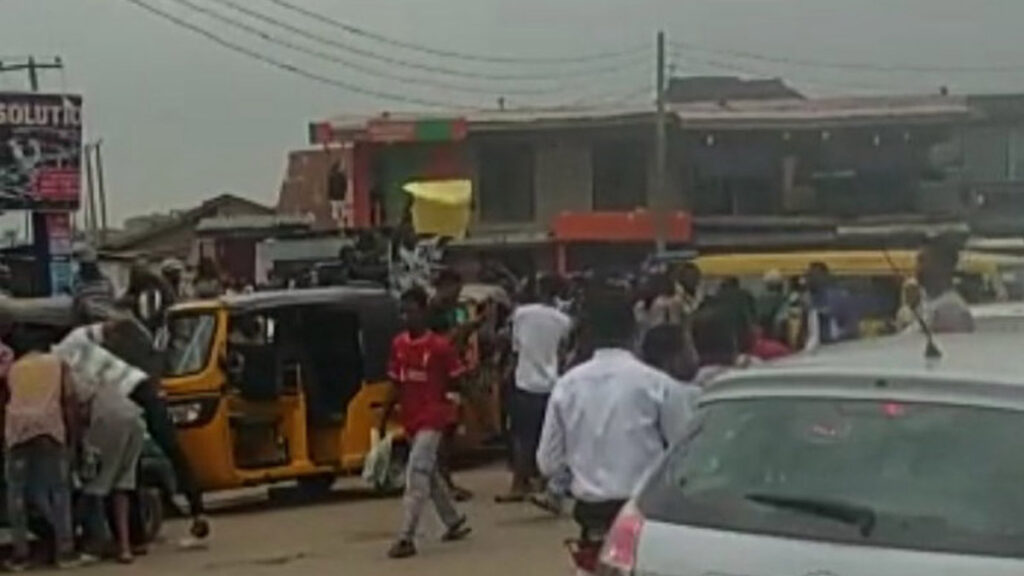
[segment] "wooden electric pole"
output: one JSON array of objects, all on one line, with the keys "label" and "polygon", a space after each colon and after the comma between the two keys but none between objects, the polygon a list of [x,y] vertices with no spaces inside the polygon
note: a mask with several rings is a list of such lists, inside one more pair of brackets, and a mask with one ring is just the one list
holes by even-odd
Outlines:
[{"label": "wooden electric pole", "polygon": [[0,73],[27,71],[28,75],[30,91],[35,92],[39,92],[39,72],[45,70],[63,70],[63,63],[60,57],[56,57],[49,61],[38,61],[33,57],[29,57],[23,62],[10,63],[8,62],[0,62]]}]

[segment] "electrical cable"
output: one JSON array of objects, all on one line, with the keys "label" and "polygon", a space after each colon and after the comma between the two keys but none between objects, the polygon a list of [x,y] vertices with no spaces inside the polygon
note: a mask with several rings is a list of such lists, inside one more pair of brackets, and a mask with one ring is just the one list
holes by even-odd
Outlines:
[{"label": "electrical cable", "polygon": [[502,87],[486,88],[478,86],[460,85],[429,78],[410,76],[381,69],[331,53],[307,47],[276,36],[198,4],[190,0],[171,0],[171,1],[232,27],[258,37],[264,41],[316,58],[343,66],[367,75],[393,80],[403,84],[425,86],[459,92],[488,95],[495,97],[507,94],[514,95],[539,95],[563,92],[568,88],[564,85],[544,88],[528,88]]},{"label": "electrical cable", "polygon": [[304,8],[286,0],[269,0],[271,3],[311,19],[328,24],[354,35],[397,47],[442,57],[486,63],[523,64],[559,64],[591,62],[605,60],[648,51],[646,44],[618,51],[597,53],[577,56],[522,57],[483,55],[438,48],[394,38],[347,23],[333,17]]},{"label": "electrical cable", "polygon": [[708,47],[693,43],[673,40],[670,44],[677,49],[695,51],[794,66],[825,68],[891,73],[905,73],[909,72],[926,73],[982,73],[1005,72],[1024,72],[1024,65],[992,65],[986,66],[924,65],[881,64],[859,61],[832,61],[779,56],[734,49]]},{"label": "electrical cable", "polygon": [[[780,74],[776,72],[767,72],[762,69],[711,58],[695,58],[691,56],[684,56],[676,52],[672,52],[673,57],[677,62],[700,64],[711,68],[755,76],[777,78],[827,88],[850,89],[872,92],[892,92],[895,87],[878,84],[810,78],[803,76],[787,74]],[[919,88],[924,91],[932,88]]]},{"label": "electrical cable", "polygon": [[462,78],[495,81],[559,81],[569,78],[596,76],[620,71],[624,65],[642,58],[645,62],[649,57],[636,51],[627,54],[632,57],[629,62],[620,62],[582,69],[570,70],[553,70],[541,72],[497,73],[463,70],[440,65],[413,61],[387,55],[310,31],[270,16],[234,0],[211,0],[260,21],[274,26],[313,41],[319,42],[358,56],[384,63],[422,71]]},{"label": "electrical cable", "polygon": [[451,101],[443,102],[368,88],[339,80],[313,72],[264,54],[258,51],[225,39],[216,34],[141,0],[123,0],[180,27],[186,29],[224,48],[300,77],[349,92],[381,99],[436,108],[452,109],[455,105]]}]

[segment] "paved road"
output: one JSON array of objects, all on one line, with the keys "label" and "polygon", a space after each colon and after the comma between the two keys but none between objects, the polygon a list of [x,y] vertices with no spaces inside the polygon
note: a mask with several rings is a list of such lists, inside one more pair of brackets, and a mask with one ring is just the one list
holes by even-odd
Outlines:
[{"label": "paved road", "polygon": [[567,575],[572,573],[561,541],[574,533],[571,521],[554,519],[528,506],[500,506],[493,504],[493,496],[507,486],[507,475],[503,468],[498,467],[458,473],[458,480],[478,494],[465,508],[473,524],[474,534],[465,542],[442,544],[436,540],[440,529],[432,513],[426,519],[419,557],[395,562],[384,557],[400,517],[400,499],[375,499],[344,486],[330,502],[303,506],[259,500],[234,502],[214,516],[214,537],[208,550],[179,551],[173,541],[184,532],[184,525],[174,522],[167,527],[167,541],[156,546],[149,557],[139,558],[133,568],[99,566],[74,572],[86,576],[121,573],[148,576],[166,575],[257,576],[265,575],[404,576],[414,573],[418,576],[506,575]]}]

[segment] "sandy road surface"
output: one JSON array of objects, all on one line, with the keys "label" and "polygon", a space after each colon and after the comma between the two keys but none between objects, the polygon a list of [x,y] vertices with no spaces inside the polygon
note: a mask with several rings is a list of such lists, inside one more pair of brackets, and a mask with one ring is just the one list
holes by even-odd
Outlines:
[{"label": "sandy road surface", "polygon": [[441,576],[526,574],[537,575],[567,575],[572,573],[561,541],[575,533],[571,521],[554,519],[526,505],[497,506],[492,497],[507,486],[508,476],[502,467],[460,472],[457,479],[478,494],[474,501],[465,505],[475,533],[464,542],[445,544],[437,542],[440,526],[432,513],[425,517],[419,557],[395,562],[384,557],[400,518],[400,499],[375,499],[344,488],[329,502],[304,506],[260,500],[235,502],[214,516],[214,537],[208,550],[178,551],[173,543],[186,529],[179,522],[167,526],[167,542],[155,546],[150,556],[138,559],[133,567],[102,565],[72,572],[83,576],[129,574],[144,576],[171,575],[249,576],[278,575],[387,576],[394,575]]}]

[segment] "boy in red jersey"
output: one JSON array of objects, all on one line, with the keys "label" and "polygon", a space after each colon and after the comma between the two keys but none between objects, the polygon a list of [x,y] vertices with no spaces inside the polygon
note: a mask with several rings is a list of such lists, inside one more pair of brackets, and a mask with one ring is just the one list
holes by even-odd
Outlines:
[{"label": "boy in red jersey", "polygon": [[455,408],[448,400],[446,394],[453,381],[462,375],[463,367],[456,351],[446,336],[429,331],[427,319],[428,295],[420,287],[414,287],[402,294],[401,301],[406,330],[393,340],[389,364],[389,376],[393,385],[381,423],[383,430],[395,405],[399,406],[401,420],[410,444],[404,501],[404,517],[398,539],[387,554],[392,558],[406,558],[416,554],[414,538],[421,515],[428,500],[432,501],[446,529],[442,540],[448,542],[461,540],[471,533],[466,518],[458,513],[438,468],[438,451],[444,431],[451,422]]}]

